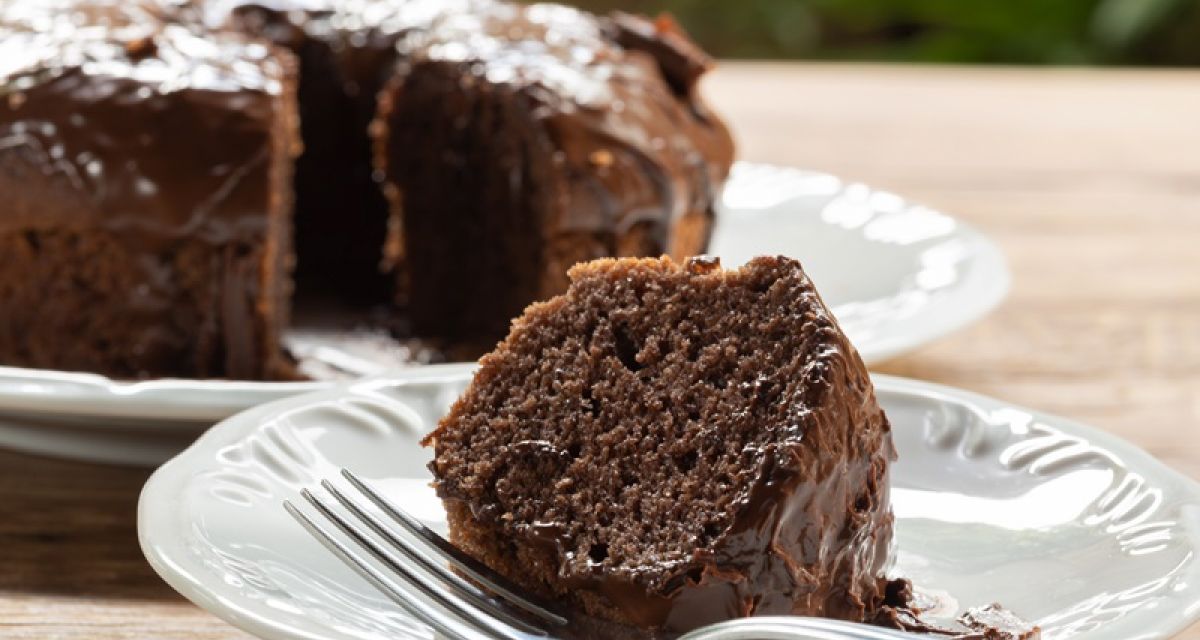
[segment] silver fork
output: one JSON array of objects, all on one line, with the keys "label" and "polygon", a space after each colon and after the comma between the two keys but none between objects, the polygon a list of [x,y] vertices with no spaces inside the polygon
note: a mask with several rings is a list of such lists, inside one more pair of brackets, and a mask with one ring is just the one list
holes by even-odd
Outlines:
[{"label": "silver fork", "polygon": [[[353,498],[326,479],[320,485],[347,511],[349,517],[306,488],[300,493],[320,515],[353,542],[353,546],[286,500],[283,507],[317,540],[399,606],[442,636],[467,640],[529,640],[570,636],[571,618],[557,606],[528,593],[463,552],[397,506],[347,469],[341,472],[349,484],[389,518],[386,522],[370,511],[359,498]],[[894,640],[915,635],[865,625],[827,619],[786,616],[750,618],[715,624],[690,632],[678,640]],[[395,574],[390,575],[365,557],[362,552]],[[470,582],[454,572],[450,567],[470,578]],[[469,582],[483,585],[486,591]]]}]

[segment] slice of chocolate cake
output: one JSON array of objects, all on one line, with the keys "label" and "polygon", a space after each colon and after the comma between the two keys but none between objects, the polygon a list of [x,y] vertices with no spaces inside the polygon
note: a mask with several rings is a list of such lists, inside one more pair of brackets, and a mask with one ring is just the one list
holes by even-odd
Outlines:
[{"label": "slice of chocolate cake", "polygon": [[287,375],[287,365],[278,344],[288,313],[292,163],[299,146],[294,99],[294,64],[290,55],[234,33],[198,34],[166,14],[169,3],[144,0],[0,2],[0,191],[6,200],[0,211],[0,364],[100,372],[119,377],[174,376],[260,379]]},{"label": "slice of chocolate cake", "polygon": [[888,495],[888,468],[895,455],[888,421],[877,404],[866,369],[796,261],[764,256],[734,271],[723,271],[715,259],[694,259],[681,266],[669,259],[601,260],[573,268],[567,293],[529,308],[496,351],[484,357],[473,383],[425,443],[436,448],[432,470],[449,516],[451,539],[469,553],[533,591],[563,600],[593,616],[645,628],[676,632],[733,617],[793,613],[866,621],[882,605],[893,522]]},{"label": "slice of chocolate cake", "polygon": [[381,94],[376,130],[378,166],[383,170],[397,234],[393,247],[399,267],[399,295],[411,311],[417,331],[428,336],[501,338],[510,320],[532,301],[561,293],[567,286],[566,270],[575,263],[608,256],[672,256],[679,259],[702,252],[708,241],[714,205],[731,163],[733,150],[729,132],[697,95],[697,81],[711,61],[667,21],[657,24],[627,15],[606,20],[568,7],[479,2],[469,11],[450,11],[397,41],[401,57],[398,73]]}]

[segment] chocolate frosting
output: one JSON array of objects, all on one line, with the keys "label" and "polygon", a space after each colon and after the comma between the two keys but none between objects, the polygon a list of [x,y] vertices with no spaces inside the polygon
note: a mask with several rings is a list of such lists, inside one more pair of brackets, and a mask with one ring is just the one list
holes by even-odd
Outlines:
[{"label": "chocolate frosting", "polygon": [[[333,52],[341,79],[348,94],[362,99],[364,108],[372,112],[376,94],[393,71],[395,63],[402,55],[396,44],[408,34],[428,29],[445,15],[470,12],[492,4],[477,0],[274,0],[205,0],[193,4],[204,25],[211,29],[227,29],[260,36],[297,53],[314,42],[329,47]],[[373,114],[367,112],[364,119],[368,121]]]},{"label": "chocolate frosting", "polygon": [[[366,112],[397,59],[460,61],[486,80],[521,87],[537,100],[567,182],[563,219],[550,226],[553,233],[625,231],[641,222],[653,225],[666,246],[662,211],[669,223],[710,206],[732,162],[732,142],[725,126],[710,114],[693,89],[710,60],[667,22],[653,23],[622,13],[607,21],[576,10],[552,5],[520,6],[481,0],[357,0],[212,0],[208,2],[157,0],[51,0],[9,3],[0,8],[0,95],[7,101],[0,136],[9,147],[18,145],[90,200],[107,228],[178,237],[195,235],[216,242],[261,231],[262,194],[244,194],[237,188],[265,162],[267,141],[259,138],[263,153],[255,154],[228,141],[228,133],[248,128],[237,120],[262,122],[271,114],[260,98],[280,96],[290,62],[253,35],[298,51],[307,39],[322,40],[334,49],[349,90],[363,95]],[[193,103],[187,108],[221,110],[221,146],[174,131],[180,150],[201,147],[205,154],[163,154],[164,137],[151,132],[155,145],[133,131],[121,138],[109,133],[124,120],[144,122],[182,97]],[[678,96],[662,91],[658,77],[665,77]],[[69,120],[72,126],[40,127],[39,121],[57,123]],[[3,221],[23,226],[27,221],[10,216]],[[196,192],[212,195],[196,204]]]},{"label": "chocolate frosting", "polygon": [[[431,61],[463,65],[486,82],[513,87],[533,102],[529,110],[549,136],[557,170],[563,181],[561,219],[547,221],[547,235],[612,232],[621,237],[639,223],[653,228],[662,251],[672,253],[666,239],[672,226],[689,213],[709,210],[732,162],[733,145],[726,127],[709,113],[693,90],[699,73],[674,83],[662,81],[674,77],[681,60],[696,59],[680,33],[659,34],[652,25],[635,37],[621,37],[637,19],[627,15],[608,21],[571,8],[554,5],[521,6],[502,3],[480,3],[470,13],[448,12],[422,29],[413,30],[397,44],[414,66]],[[707,57],[695,66],[707,70]]]},{"label": "chocolate frosting", "polygon": [[168,6],[154,2],[48,0],[44,2],[13,2],[0,6],[0,151],[39,171],[47,189],[59,190],[80,204],[76,207],[57,206],[33,185],[25,194],[13,194],[21,204],[0,217],[0,229],[100,228],[155,247],[185,238],[219,245],[236,240],[249,242],[265,233],[269,206],[269,162],[279,141],[272,135],[276,114],[286,112],[283,92],[291,60],[281,59],[262,44],[231,33],[201,35],[167,17]]}]

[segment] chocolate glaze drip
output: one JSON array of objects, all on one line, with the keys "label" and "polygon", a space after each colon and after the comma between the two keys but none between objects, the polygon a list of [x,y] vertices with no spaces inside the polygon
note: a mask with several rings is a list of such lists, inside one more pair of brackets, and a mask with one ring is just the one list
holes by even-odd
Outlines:
[{"label": "chocolate glaze drip", "polygon": [[889,582],[884,604],[871,621],[876,625],[953,640],[1039,640],[1041,636],[1040,628],[1022,619],[995,603],[984,606],[969,608],[953,620],[935,620],[923,614],[927,604],[914,594],[911,583],[903,578]]}]

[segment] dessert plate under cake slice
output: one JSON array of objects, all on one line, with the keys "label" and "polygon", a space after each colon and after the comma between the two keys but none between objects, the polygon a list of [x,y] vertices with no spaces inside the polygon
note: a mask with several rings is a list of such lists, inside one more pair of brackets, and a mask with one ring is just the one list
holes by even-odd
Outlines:
[{"label": "dessert plate under cake slice", "polygon": [[[1130,444],[1098,430],[955,389],[879,375],[874,380],[880,403],[889,415],[900,456],[892,471],[892,500],[897,520],[895,573],[908,577],[944,604],[943,613],[995,601],[1042,627],[1046,640],[1150,640],[1166,638],[1200,618],[1200,487]],[[156,571],[185,596],[231,623],[264,638],[389,639],[432,637],[305,533],[282,509],[281,502],[349,467],[434,527],[445,530],[445,512],[430,487],[425,465],[430,454],[417,443],[466,387],[472,368],[458,366],[366,379],[342,388],[266,404],[220,424],[150,478],[139,503],[139,534],[143,549]]]},{"label": "dessert plate under cake slice", "polygon": [[[773,166],[742,163],[736,165],[720,208],[710,252],[732,268],[754,255],[779,254],[799,258],[867,363],[878,362],[938,338],[983,316],[1003,298],[1009,286],[1009,272],[999,248],[977,231],[951,216],[908,203],[900,197],[823,174]],[[99,375],[0,367],[0,413],[10,417],[31,416],[43,431],[56,422],[70,428],[77,446],[65,448],[30,434],[0,429],[0,445],[87,458],[87,438],[102,441],[115,426],[152,433],[194,433],[243,409],[288,396],[332,387],[330,382],[269,383],[210,380],[159,380],[133,383],[117,381]],[[357,375],[391,368],[361,352],[347,349],[345,343],[321,344],[321,334],[299,328],[290,338],[291,344],[333,368]],[[149,462],[145,455],[126,462]]]}]

